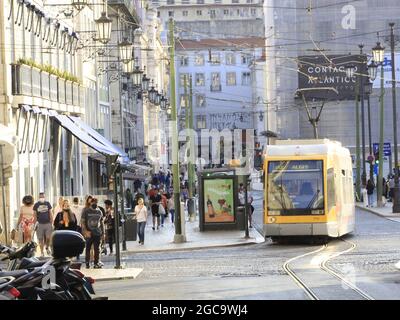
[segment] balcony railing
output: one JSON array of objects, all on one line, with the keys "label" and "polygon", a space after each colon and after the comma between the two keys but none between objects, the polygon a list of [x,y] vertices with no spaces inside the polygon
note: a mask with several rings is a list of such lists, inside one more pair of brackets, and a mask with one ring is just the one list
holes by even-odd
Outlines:
[{"label": "balcony railing", "polygon": [[71,82],[36,68],[22,64],[12,64],[12,94],[32,97],[36,97],[64,104],[79,106],[83,107],[84,99],[83,92],[83,88],[80,84]]}]

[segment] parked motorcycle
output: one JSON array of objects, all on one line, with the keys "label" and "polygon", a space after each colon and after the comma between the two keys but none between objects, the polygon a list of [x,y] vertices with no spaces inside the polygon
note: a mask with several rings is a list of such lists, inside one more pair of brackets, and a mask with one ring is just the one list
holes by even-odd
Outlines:
[{"label": "parked motorcycle", "polygon": [[1,277],[0,280],[0,301],[7,300],[15,300],[20,296],[20,292],[14,287],[12,286],[12,282],[16,279],[13,277],[9,276],[7,277]]},{"label": "parked motorcycle", "polygon": [[[21,298],[26,299],[34,299],[40,296],[40,299],[79,300],[108,299],[104,297],[94,297],[95,293],[93,287],[94,280],[86,276],[77,269],[72,269],[72,267],[79,268],[79,265],[73,265],[70,258],[82,253],[85,246],[85,241],[81,234],[73,231],[55,231],[52,235],[52,247],[53,257],[47,260],[40,260],[34,257],[37,245],[33,242],[26,243],[24,246],[17,250],[5,246],[0,245],[0,252],[5,256],[2,260],[9,259],[7,271],[0,272],[0,276],[10,275],[15,277],[14,283],[17,289],[21,291]],[[54,283],[50,282],[54,278]]]}]

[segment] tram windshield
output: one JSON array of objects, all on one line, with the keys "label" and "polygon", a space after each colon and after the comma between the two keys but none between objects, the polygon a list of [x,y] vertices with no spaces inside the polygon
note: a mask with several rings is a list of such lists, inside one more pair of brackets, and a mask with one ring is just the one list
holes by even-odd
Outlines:
[{"label": "tram windshield", "polygon": [[295,160],[293,161],[270,161],[268,165],[268,210],[270,214],[293,215],[323,214],[324,210],[323,169],[323,160]]}]

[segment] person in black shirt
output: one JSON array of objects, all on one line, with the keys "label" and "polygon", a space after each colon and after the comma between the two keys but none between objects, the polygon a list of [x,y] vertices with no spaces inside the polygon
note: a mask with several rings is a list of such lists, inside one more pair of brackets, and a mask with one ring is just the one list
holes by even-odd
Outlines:
[{"label": "person in black shirt", "polygon": [[82,213],[81,223],[82,229],[83,234],[86,240],[86,268],[90,268],[90,252],[92,245],[94,248],[94,268],[101,268],[102,266],[99,260],[100,252],[100,244],[102,240],[103,242],[105,237],[103,215],[97,206],[97,199],[93,198],[91,202],[91,206],[89,208],[85,208]]},{"label": "person in black shirt", "polygon": [[158,231],[160,225],[160,221],[159,206],[161,203],[162,197],[160,193],[158,188],[155,189],[156,193],[153,194],[150,198],[151,204],[151,208],[153,219],[153,225],[152,229],[155,230],[156,226]]},{"label": "person in black shirt", "polygon": [[77,220],[75,215],[70,208],[70,205],[68,200],[64,200],[62,206],[62,211],[58,213],[53,223],[55,231],[56,230],[66,230],[77,231]]},{"label": "person in black shirt", "polygon": [[108,242],[110,250],[110,256],[113,252],[113,241],[115,229],[115,221],[113,207],[113,202],[110,200],[105,200],[104,203],[105,203],[105,207],[106,215],[104,221],[105,228],[106,232],[106,241]]}]

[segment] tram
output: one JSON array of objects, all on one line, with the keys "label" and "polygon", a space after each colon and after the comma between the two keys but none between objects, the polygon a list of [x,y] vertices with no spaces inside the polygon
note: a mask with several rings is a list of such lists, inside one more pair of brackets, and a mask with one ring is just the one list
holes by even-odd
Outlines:
[{"label": "tram", "polygon": [[352,162],[349,150],[343,147],[340,142],[325,139],[319,140],[278,140],[275,145],[269,145],[266,150],[264,161],[264,222],[263,229],[265,237],[270,237],[274,241],[278,241],[284,238],[296,236],[314,236],[326,239],[330,237],[336,238],[354,231],[355,219],[355,210],[353,184]]}]

